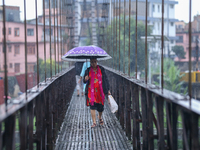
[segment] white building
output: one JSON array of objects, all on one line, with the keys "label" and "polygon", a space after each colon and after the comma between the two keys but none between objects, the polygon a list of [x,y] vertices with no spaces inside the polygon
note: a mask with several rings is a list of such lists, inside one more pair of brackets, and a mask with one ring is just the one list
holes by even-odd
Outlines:
[{"label": "white building", "polygon": [[[169,41],[165,41],[164,54],[168,58],[168,54],[172,55],[171,49],[176,43],[177,38],[176,35],[176,29],[175,22],[179,21],[175,18],[175,5],[179,3],[178,2],[174,0],[165,0],[164,3],[164,35],[166,40],[168,40]],[[148,0],[148,17],[147,15],[148,25],[152,25],[152,35],[156,35],[158,37],[162,35],[162,0]],[[138,11],[137,13],[138,21],[144,21],[145,23],[146,17],[146,0],[138,0]],[[131,0],[131,16],[135,18],[136,12],[136,0]],[[159,53],[160,52],[161,42],[159,39],[154,45],[153,43],[153,49],[151,45],[151,50],[155,51]],[[126,0],[126,4],[125,8],[127,17],[129,14],[129,0]],[[124,0],[121,0],[121,13],[124,13]],[[114,2],[114,0],[110,0],[111,4],[110,9],[111,10],[113,10]],[[111,18],[114,16],[112,11],[111,12]],[[118,5],[116,9],[118,10]]]},{"label": "white building", "polygon": [[[164,3],[164,35],[168,41],[165,41],[164,50],[164,54],[167,58],[169,54],[170,55],[172,55],[174,53],[170,51],[172,47],[175,46],[177,37],[176,36],[176,29],[175,22],[179,20],[175,19],[175,5],[179,3],[178,2],[174,0],[165,0]],[[160,0],[148,0],[148,21],[149,25],[152,25],[152,35],[162,35],[162,1]],[[159,50],[161,46],[161,41],[158,41],[153,47],[154,50],[159,52]],[[139,16],[139,18],[137,19],[141,20],[145,19],[145,16]],[[139,0],[140,2],[144,2],[144,0]]]}]

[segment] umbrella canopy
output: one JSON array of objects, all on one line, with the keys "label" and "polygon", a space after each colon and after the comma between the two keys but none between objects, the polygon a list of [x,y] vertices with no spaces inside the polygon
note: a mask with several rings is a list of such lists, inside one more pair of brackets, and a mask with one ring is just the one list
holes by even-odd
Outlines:
[{"label": "umbrella canopy", "polygon": [[62,59],[68,61],[78,61],[82,62],[88,60],[86,59],[96,58],[98,60],[106,60],[112,58],[111,56],[107,54],[104,50],[99,47],[92,45],[88,46],[82,46],[76,47],[67,52],[66,54],[62,56]]}]

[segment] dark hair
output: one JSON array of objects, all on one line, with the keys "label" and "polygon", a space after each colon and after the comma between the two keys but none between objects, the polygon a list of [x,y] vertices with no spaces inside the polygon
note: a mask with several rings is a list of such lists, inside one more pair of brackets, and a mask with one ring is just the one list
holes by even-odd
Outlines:
[{"label": "dark hair", "polygon": [[98,60],[97,59],[96,57],[90,57],[90,60],[94,59]]}]

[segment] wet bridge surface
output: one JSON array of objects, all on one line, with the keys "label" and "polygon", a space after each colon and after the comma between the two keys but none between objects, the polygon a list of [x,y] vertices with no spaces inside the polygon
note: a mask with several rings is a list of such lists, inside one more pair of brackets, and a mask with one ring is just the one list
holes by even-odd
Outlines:
[{"label": "wet bridge surface", "polygon": [[93,124],[92,120],[89,107],[88,108],[85,104],[85,98],[84,96],[80,97],[78,97],[74,93],[71,100],[70,105],[66,113],[64,121],[62,125],[56,142],[55,149],[56,150],[60,150],[64,149],[69,150],[73,149],[76,150],[84,150],[82,149],[89,150],[127,150],[132,149],[132,146],[121,127],[120,124],[114,114],[112,114],[110,110],[108,104],[106,99],[105,108],[103,114],[104,125],[102,126],[99,124],[97,116],[99,115],[96,111],[96,117],[97,125],[95,128],[91,128],[92,122]]}]

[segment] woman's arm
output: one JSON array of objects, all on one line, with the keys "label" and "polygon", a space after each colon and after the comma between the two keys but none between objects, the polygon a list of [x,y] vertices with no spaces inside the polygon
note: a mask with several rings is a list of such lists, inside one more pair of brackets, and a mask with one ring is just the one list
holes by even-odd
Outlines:
[{"label": "woman's arm", "polygon": [[89,67],[85,72],[83,79],[83,82],[86,83],[87,83],[87,82],[89,79],[89,74],[88,76],[89,69]]},{"label": "woman's arm", "polygon": [[105,72],[105,69],[102,67],[101,66],[102,75],[104,79],[104,81],[103,81],[106,87],[108,94],[109,95],[111,95],[110,88],[109,81]]},{"label": "woman's arm", "polygon": [[105,72],[104,71],[105,75],[105,79],[107,84],[106,84],[108,91],[108,95],[111,95],[109,82],[107,76]]}]

